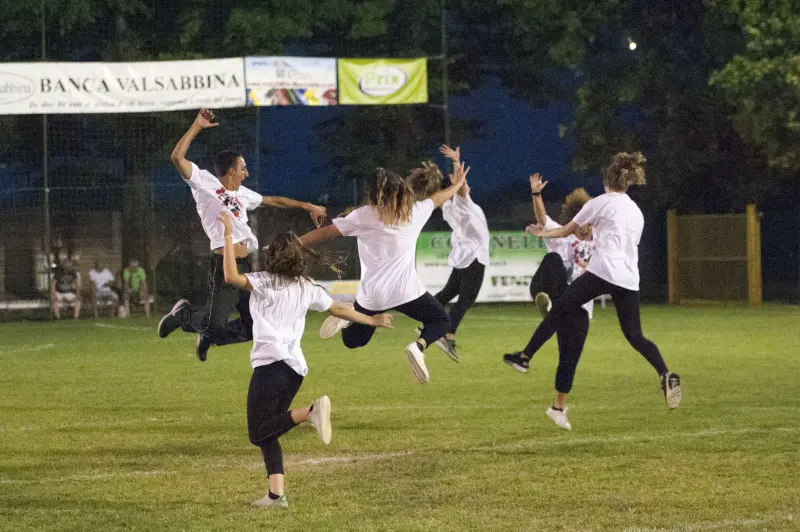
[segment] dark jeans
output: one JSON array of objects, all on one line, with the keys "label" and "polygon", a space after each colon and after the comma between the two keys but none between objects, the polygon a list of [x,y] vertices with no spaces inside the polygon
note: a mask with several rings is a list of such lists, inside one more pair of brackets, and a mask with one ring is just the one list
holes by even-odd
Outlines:
[{"label": "dark jeans", "polygon": [[[668,371],[667,367],[657,346],[642,334],[640,316],[640,297],[638,291],[628,290],[608,282],[586,271],[570,285],[559,299],[555,301],[549,314],[540,324],[523,352],[532,357],[557,330],[561,337],[561,330],[573,319],[577,310],[584,304],[603,294],[611,294],[621,328],[626,339],[654,368],[660,375]],[[579,349],[578,342],[571,342],[564,347],[568,349]],[[566,353],[565,358],[570,359],[575,358],[575,353]],[[563,347],[559,345],[560,352]]]},{"label": "dark jeans", "polygon": [[281,361],[254,368],[251,378],[247,398],[247,422],[250,442],[261,449],[268,475],[284,473],[282,451],[278,438],[296,426],[289,412],[289,408],[303,381],[303,377],[298,374],[285,363]]},{"label": "dark jeans", "polygon": [[[211,291],[208,304],[204,307],[193,306],[181,316],[182,322],[181,326],[183,331],[200,333],[208,338],[216,345],[223,345],[248,341],[252,341],[252,320],[249,308],[250,291],[242,290],[224,282],[223,257],[215,254],[210,261]],[[238,272],[242,274],[252,272],[251,263],[249,258],[236,259]],[[234,309],[238,310],[239,318],[230,321],[230,315]]]},{"label": "dark jeans", "polygon": [[449,303],[454,297],[458,296],[458,301],[451,306],[449,314],[450,324],[449,333],[455,333],[465,314],[474,303],[481,288],[484,278],[485,266],[475,259],[467,268],[453,269],[445,286],[435,297],[443,306]]},{"label": "dark jeans", "polygon": [[[363,308],[356,300],[354,306],[355,310],[369,316],[385,313],[390,310],[396,310],[416,321],[422,322],[423,326],[421,337],[426,342],[426,346],[432,345],[435,341],[444,336],[450,327],[448,315],[442,306],[430,293],[427,292],[418,298],[412,301],[393,308],[379,311],[374,311]],[[365,345],[369,342],[375,331],[375,327],[356,323],[352,323],[342,331],[342,337],[345,346],[351,349],[357,348]]]}]

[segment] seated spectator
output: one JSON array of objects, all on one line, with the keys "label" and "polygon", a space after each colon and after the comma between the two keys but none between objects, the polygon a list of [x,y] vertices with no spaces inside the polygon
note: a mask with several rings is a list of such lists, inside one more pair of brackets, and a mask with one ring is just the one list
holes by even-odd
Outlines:
[{"label": "seated spectator", "polygon": [[137,304],[143,304],[145,309],[145,315],[149,318],[150,310],[149,292],[144,268],[140,266],[138,260],[131,259],[128,266],[123,270],[123,292],[124,304],[128,317],[131,311],[130,302],[132,297]]},{"label": "seated spectator", "polygon": [[81,284],[80,273],[76,271],[71,260],[67,259],[62,261],[60,266],[55,269],[53,279],[51,285],[51,309],[56,319],[60,319],[60,306],[72,304],[74,307],[74,318],[78,319],[80,314],[81,304],[80,294]]},{"label": "seated spectator", "polygon": [[93,269],[89,270],[89,278],[91,282],[92,299],[95,318],[98,318],[98,306],[110,306],[113,317],[119,298],[114,289],[115,277],[111,270],[99,261],[96,261]]}]

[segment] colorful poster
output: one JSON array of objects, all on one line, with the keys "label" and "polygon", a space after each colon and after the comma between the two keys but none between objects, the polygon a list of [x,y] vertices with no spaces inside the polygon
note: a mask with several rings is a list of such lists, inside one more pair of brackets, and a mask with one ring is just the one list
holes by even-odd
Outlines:
[{"label": "colorful poster", "polygon": [[148,112],[193,109],[204,107],[220,108],[241,107],[245,105],[244,64],[242,58],[229,59],[117,63],[87,62],[41,63],[0,63],[0,114],[63,114]]},{"label": "colorful poster", "polygon": [[286,106],[293,105],[326,106],[337,104],[337,80],[336,59],[324,58],[282,57],[246,57],[245,62],[247,105],[258,106]]},{"label": "colorful poster", "polygon": [[[539,238],[521,231],[492,231],[490,242],[490,265],[486,268],[483,284],[478,296],[477,302],[502,302],[531,301],[529,290],[530,281],[546,251],[543,241]],[[429,292],[435,294],[443,288],[452,270],[448,263],[450,249],[450,232],[424,232],[419,237],[416,250],[416,265],[418,274]]]},{"label": "colorful poster", "polygon": [[427,72],[427,59],[338,59],[339,97],[339,104],[374,105],[428,103]]}]

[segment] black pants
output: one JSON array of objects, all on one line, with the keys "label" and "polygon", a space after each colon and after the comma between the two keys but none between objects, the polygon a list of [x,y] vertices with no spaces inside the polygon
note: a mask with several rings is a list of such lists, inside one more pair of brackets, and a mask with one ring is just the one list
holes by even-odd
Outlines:
[{"label": "black pants", "polygon": [[283,460],[282,451],[278,438],[296,426],[289,412],[289,408],[303,381],[303,377],[298,374],[283,361],[255,367],[250,382],[247,400],[247,418],[249,438],[250,442],[261,449],[268,475],[283,474]]},{"label": "black pants", "polygon": [[[416,321],[422,322],[423,326],[421,337],[426,342],[426,346],[432,345],[435,341],[444,336],[450,327],[449,317],[443,307],[430,293],[427,292],[418,298],[412,301],[393,308],[379,311],[374,311],[363,308],[356,300],[354,306],[355,310],[369,316],[385,313],[390,310],[396,310]],[[345,346],[352,349],[364,346],[369,342],[375,331],[375,327],[356,323],[353,323],[342,331],[342,337]]]},{"label": "black pants", "polygon": [[[557,329],[557,335],[559,346],[559,363],[556,371],[555,390],[561,393],[570,393],[575,373],[589,329],[589,314],[584,308],[580,307]],[[558,300],[567,288],[569,271],[565,268],[562,258],[558,253],[550,252],[544,256],[531,281],[530,288],[531,297],[534,299],[539,292],[547,293],[553,303]]]},{"label": "black pants", "polygon": [[[249,308],[250,292],[225,283],[224,278],[223,257],[215,254],[210,261],[211,287],[209,302],[205,307],[193,306],[181,316],[182,322],[181,326],[183,331],[200,333],[208,338],[216,345],[223,345],[248,341],[252,341],[252,320]],[[238,272],[244,274],[252,271],[249,257],[236,259]],[[234,309],[238,310],[240,317],[234,320],[230,320],[230,315]]]},{"label": "black pants", "polygon": [[[588,272],[586,272],[569,285],[561,297],[555,301],[549,314],[538,327],[524,351],[528,356],[533,356],[556,331],[568,333],[566,328],[578,309],[584,304],[603,294],[611,294],[621,328],[626,339],[654,368],[660,375],[667,371],[667,367],[656,345],[644,336],[641,329],[639,292],[625,289],[610,283]],[[565,346],[559,345],[559,350],[566,349],[575,350],[583,347],[577,342],[567,342]],[[565,353],[559,357],[569,360],[578,358],[581,353]]]},{"label": "black pants", "polygon": [[542,260],[530,283],[530,292],[532,299],[535,299],[537,293],[542,292],[546,293],[554,303],[566,289],[568,282],[568,273],[564,265],[562,258],[558,253],[550,252],[545,255]]},{"label": "black pants", "polygon": [[434,296],[441,305],[446,305],[458,295],[458,301],[451,306],[449,314],[450,328],[448,332],[454,334],[466,313],[476,300],[482,285],[484,277],[485,266],[475,259],[467,268],[453,269],[444,288]]}]

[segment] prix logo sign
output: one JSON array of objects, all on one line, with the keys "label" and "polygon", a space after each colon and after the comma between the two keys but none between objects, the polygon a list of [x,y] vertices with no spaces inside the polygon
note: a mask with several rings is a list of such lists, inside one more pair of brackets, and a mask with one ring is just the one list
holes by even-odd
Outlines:
[{"label": "prix logo sign", "polygon": [[361,92],[369,96],[378,97],[384,97],[393,94],[401,89],[408,81],[408,74],[403,69],[396,67],[379,66],[365,72],[359,82],[359,88]]}]

